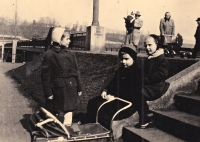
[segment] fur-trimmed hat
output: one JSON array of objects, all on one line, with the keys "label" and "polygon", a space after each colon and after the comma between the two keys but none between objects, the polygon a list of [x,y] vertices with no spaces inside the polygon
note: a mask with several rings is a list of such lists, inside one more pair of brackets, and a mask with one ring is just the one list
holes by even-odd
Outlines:
[{"label": "fur-trimmed hat", "polygon": [[60,43],[61,39],[61,38],[63,34],[66,29],[61,27],[55,27],[52,32],[52,41],[55,42]]},{"label": "fur-trimmed hat", "polygon": [[125,44],[124,46],[123,44],[118,53],[118,57],[120,57],[122,52],[124,52],[130,55],[133,59],[134,60],[138,59],[137,58],[137,52],[136,47],[130,44]]}]

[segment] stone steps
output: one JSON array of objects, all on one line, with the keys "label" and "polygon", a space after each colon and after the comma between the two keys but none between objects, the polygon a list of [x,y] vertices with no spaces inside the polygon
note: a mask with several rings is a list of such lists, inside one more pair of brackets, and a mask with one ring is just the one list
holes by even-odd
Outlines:
[{"label": "stone steps", "polygon": [[179,110],[192,114],[199,116],[200,116],[200,95],[198,94],[192,94],[190,95],[175,95],[174,99],[175,101],[175,107]]},{"label": "stone steps", "polygon": [[165,109],[151,110],[153,114],[154,126],[154,128],[142,129],[138,129],[134,127],[134,125],[126,127],[123,128],[123,132],[122,136],[125,142],[133,141],[140,142],[140,141],[145,142],[157,142],[161,141],[163,142],[168,141],[177,142],[181,141],[198,142],[200,141],[200,95],[198,94],[191,94],[187,95],[183,94],[185,95],[175,95],[174,98],[174,103],[175,107],[171,109]]},{"label": "stone steps", "polygon": [[157,128],[153,127],[155,128],[141,129],[135,128],[134,126],[130,126],[128,127],[124,127],[123,129],[123,133],[122,135],[124,142],[184,142],[184,140],[179,139],[174,136],[162,131]]},{"label": "stone steps", "polygon": [[123,128],[123,132],[122,137],[125,142],[163,142],[167,141],[174,142],[184,141],[191,142],[200,142],[200,83],[198,83],[198,88],[196,92],[198,94],[192,93],[184,93],[177,95],[175,93],[182,90],[182,91],[187,90],[187,92],[194,91],[194,88],[189,88],[195,86],[198,79],[199,81],[200,73],[200,61],[187,68],[175,75],[166,80],[170,83],[170,87],[164,96],[157,100],[149,102],[149,106],[154,110],[151,110],[153,114],[154,128],[142,129],[138,129],[133,126],[135,125],[129,125]]},{"label": "stone steps", "polygon": [[153,114],[154,113],[153,117],[154,121],[154,126],[153,128],[143,129],[139,129],[134,127],[134,125],[132,126],[128,126],[123,128],[123,132],[122,136],[124,141],[127,142],[135,141],[138,142],[161,142],[159,141],[166,142],[170,141],[173,142],[180,142],[184,141],[195,142],[199,142],[200,140],[200,117],[198,116],[187,113],[180,111],[175,108],[173,109],[152,110]]},{"label": "stone steps", "polygon": [[184,140],[189,141],[195,142],[200,141],[200,117],[187,113],[180,111],[176,109],[172,109],[174,110],[153,110],[154,116],[154,121],[155,127],[159,129],[175,136],[179,138]]}]

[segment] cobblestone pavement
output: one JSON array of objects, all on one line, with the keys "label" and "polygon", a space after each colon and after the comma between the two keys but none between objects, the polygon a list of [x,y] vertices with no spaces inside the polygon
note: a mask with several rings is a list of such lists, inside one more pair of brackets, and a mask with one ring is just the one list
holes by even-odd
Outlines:
[{"label": "cobblestone pavement", "polygon": [[2,62],[4,63],[0,63],[0,114],[0,142],[30,142],[31,140],[30,133],[29,135],[28,128],[28,118],[32,112],[31,101],[25,97],[22,95],[24,94],[19,91],[19,84],[12,79],[8,76],[7,77],[6,72],[13,69],[23,65],[22,63],[15,63],[17,64],[8,63]]}]

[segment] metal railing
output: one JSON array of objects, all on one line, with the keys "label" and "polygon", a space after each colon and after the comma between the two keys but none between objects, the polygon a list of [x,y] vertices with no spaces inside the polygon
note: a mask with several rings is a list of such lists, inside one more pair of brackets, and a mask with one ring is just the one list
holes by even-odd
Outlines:
[{"label": "metal railing", "polygon": [[[40,48],[44,48],[45,44],[45,40],[26,40],[22,41],[24,40],[19,40],[17,43],[17,47],[27,47]],[[6,47],[12,47],[13,44],[11,43],[7,43],[3,46]]]},{"label": "metal railing", "polygon": [[[86,34],[86,32],[82,32],[84,33],[72,33],[71,32],[70,37],[71,43],[70,41],[69,49],[81,50],[85,50]],[[44,48],[45,46],[46,39],[39,40],[35,39],[31,40],[19,40],[17,43],[17,47],[27,47],[40,48]],[[3,46],[6,47],[12,47],[12,43],[7,43]]]},{"label": "metal railing", "polygon": [[82,32],[84,33],[71,33],[70,35],[70,39],[71,41],[69,47],[70,49],[85,50],[86,35],[86,32]]}]

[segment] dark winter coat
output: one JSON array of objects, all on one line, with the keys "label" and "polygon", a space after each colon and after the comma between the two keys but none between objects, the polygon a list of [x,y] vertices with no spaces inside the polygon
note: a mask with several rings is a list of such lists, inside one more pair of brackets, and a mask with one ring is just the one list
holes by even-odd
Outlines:
[{"label": "dark winter coat", "polygon": [[54,107],[55,110],[66,111],[71,111],[77,109],[78,93],[78,92],[82,91],[79,72],[76,59],[75,53],[72,52],[58,46],[53,46],[52,49],[46,51],[44,55],[44,58],[42,62],[42,67],[41,76],[43,89],[45,97],[47,98],[52,95],[53,95],[53,99]]},{"label": "dark winter coat", "polygon": [[[135,102],[137,101],[136,96],[137,98],[137,94],[141,92],[141,79],[140,75],[137,75],[141,72],[136,63],[134,64],[128,68],[119,67],[116,71],[113,78],[104,90],[105,91],[107,92],[107,96],[109,94],[123,99],[128,101],[132,102],[132,107],[131,107],[120,113],[121,114],[117,116],[117,119],[123,119],[131,116],[136,110],[136,104]],[[102,96],[97,96],[97,97],[90,99],[88,103],[87,110],[87,115],[89,122],[93,122],[93,124],[96,120],[96,114],[98,109],[100,105],[106,101],[106,100],[101,97]],[[116,108],[120,107],[120,104],[117,105]],[[107,116],[104,117],[107,118]],[[108,112],[110,111],[109,109]]]},{"label": "dark winter coat", "polygon": [[194,36],[196,40],[196,44],[200,45],[200,25],[198,25]]},{"label": "dark winter coat", "polygon": [[113,78],[110,83],[109,83],[105,89],[107,92],[107,94],[110,94],[128,101],[134,102],[136,94],[140,92],[141,92],[141,78],[140,73],[141,71],[135,63],[135,64],[129,67],[130,68],[125,68],[121,67],[117,69]]},{"label": "dark winter coat", "polygon": [[197,28],[194,36],[196,41],[195,45],[192,52],[192,57],[195,58],[196,58],[198,53],[200,50],[200,26],[199,24]]},{"label": "dark winter coat", "polygon": [[134,28],[134,24],[130,21],[134,18],[132,16],[128,15],[127,18],[123,18],[125,19],[125,26],[127,30],[128,33],[132,33],[132,32]]},{"label": "dark winter coat", "polygon": [[169,64],[163,53],[164,53],[162,48],[161,50],[157,50],[157,51],[153,56],[149,56],[148,59],[145,60],[143,68],[144,75],[143,79],[144,85],[142,91],[143,95],[145,95],[149,101],[155,100],[161,97],[167,90],[169,86],[169,83],[165,81],[168,75]]}]

